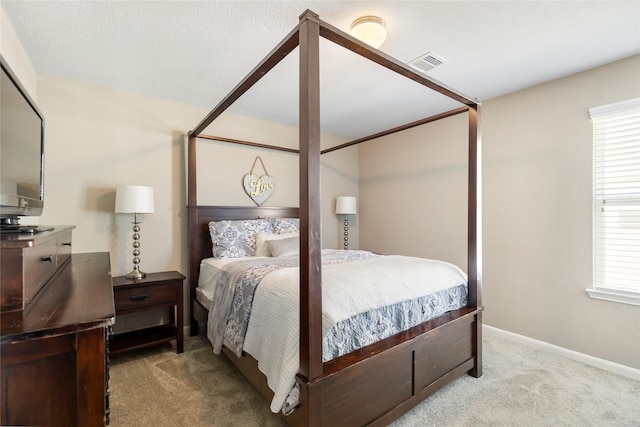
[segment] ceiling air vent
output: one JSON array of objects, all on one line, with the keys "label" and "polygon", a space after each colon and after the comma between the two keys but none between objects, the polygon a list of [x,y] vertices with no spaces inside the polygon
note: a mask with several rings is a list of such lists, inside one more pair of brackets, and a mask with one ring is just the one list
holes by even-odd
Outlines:
[{"label": "ceiling air vent", "polygon": [[433,52],[427,52],[427,53],[409,62],[408,65],[424,73],[445,63],[448,63],[449,61],[437,54]]}]

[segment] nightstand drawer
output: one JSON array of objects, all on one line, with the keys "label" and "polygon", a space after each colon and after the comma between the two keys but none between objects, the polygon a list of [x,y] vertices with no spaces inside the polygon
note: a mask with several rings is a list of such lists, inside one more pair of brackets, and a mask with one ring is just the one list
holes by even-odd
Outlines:
[{"label": "nightstand drawer", "polygon": [[177,295],[176,286],[166,285],[158,285],[156,286],[150,286],[138,287],[130,289],[121,289],[115,288],[114,296],[116,311],[137,310],[144,307],[149,307],[163,305],[177,304]]}]

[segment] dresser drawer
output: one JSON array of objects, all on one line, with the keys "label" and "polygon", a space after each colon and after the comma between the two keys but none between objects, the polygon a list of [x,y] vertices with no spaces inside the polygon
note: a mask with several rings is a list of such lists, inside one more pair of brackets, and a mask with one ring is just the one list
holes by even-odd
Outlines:
[{"label": "dresser drawer", "polygon": [[71,231],[63,233],[57,237],[57,265],[60,266],[64,264],[71,256],[72,250],[72,236]]},{"label": "dresser drawer", "polygon": [[56,271],[58,267],[57,262],[57,250],[55,237],[52,238],[24,251],[23,259],[24,277],[24,301],[26,306],[35,295]]},{"label": "dresser drawer", "polygon": [[39,292],[60,269],[67,265],[71,257],[72,230],[75,226],[56,226],[52,230],[33,233],[0,233],[0,275],[2,282],[0,289],[0,311],[5,312],[19,310],[25,310]]},{"label": "dresser drawer", "polygon": [[136,310],[156,306],[177,304],[177,286],[169,284],[162,285],[157,285],[131,288],[121,287],[114,288],[114,295],[116,312],[121,312],[129,310]]}]

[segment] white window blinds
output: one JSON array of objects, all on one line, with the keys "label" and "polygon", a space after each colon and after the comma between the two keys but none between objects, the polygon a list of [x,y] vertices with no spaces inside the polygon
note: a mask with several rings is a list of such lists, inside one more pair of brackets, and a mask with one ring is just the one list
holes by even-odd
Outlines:
[{"label": "white window blinds", "polygon": [[640,295],[640,98],[590,109],[594,132],[594,290],[609,290],[623,295],[628,293]]}]

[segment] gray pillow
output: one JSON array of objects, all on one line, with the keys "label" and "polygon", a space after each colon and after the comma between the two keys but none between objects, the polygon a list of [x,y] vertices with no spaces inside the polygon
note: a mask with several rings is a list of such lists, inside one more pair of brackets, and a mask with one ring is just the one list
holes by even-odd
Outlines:
[{"label": "gray pillow", "polygon": [[299,236],[299,233],[286,233],[282,234],[264,233],[256,233],[256,249],[255,256],[262,256],[271,257],[272,255],[270,250],[267,244],[268,241],[273,240],[280,240]]},{"label": "gray pillow", "polygon": [[273,257],[289,256],[294,255],[299,255],[300,240],[298,236],[280,240],[271,240],[267,241],[267,245],[269,248]]}]

